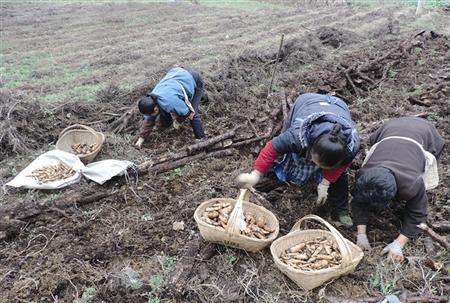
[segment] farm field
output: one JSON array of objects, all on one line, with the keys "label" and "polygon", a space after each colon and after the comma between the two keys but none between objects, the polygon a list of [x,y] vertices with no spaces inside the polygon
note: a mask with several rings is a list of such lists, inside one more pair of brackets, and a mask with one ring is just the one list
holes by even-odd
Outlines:
[{"label": "farm field", "polygon": [[[173,66],[191,67],[202,74],[208,99],[201,106],[201,117],[210,138],[237,128],[234,143],[264,136],[282,122],[282,112],[271,115],[285,97],[289,105],[303,92],[334,93],[346,101],[362,135],[363,146],[350,171],[351,181],[364,158],[367,136],[383,119],[425,113],[449,145],[450,53],[450,13],[446,6],[427,7],[420,17],[415,17],[415,6],[368,4],[358,1],[344,5],[304,5],[305,1],[247,1],[137,1],[75,2],[53,1],[31,2],[1,2],[0,158],[0,302],[291,302],[369,302],[367,298],[381,298],[389,294],[429,297],[429,302],[441,302],[449,293],[449,254],[437,244],[430,251],[428,237],[422,236],[405,250],[407,257],[425,257],[443,266],[438,271],[421,261],[393,264],[379,253],[397,232],[400,205],[377,218],[371,218],[369,236],[375,249],[361,261],[355,272],[309,292],[302,290],[276,268],[268,248],[255,254],[206,242],[200,236],[193,214],[199,203],[213,198],[237,196],[236,175],[249,170],[266,139],[231,147],[232,154],[195,160],[173,169],[138,174],[131,172],[128,178],[116,178],[102,185],[85,180],[58,191],[13,189],[4,185],[40,154],[53,148],[60,132],[69,125],[80,123],[104,132],[107,138],[98,159],[125,159],[139,164],[163,155],[173,155],[194,142],[189,125],[156,133],[140,150],[134,146],[142,117],[135,111],[137,101]],[[286,235],[299,218],[312,212],[328,219],[346,238],[355,241],[354,229],[346,229],[331,218],[327,207],[315,208],[316,191],[313,183],[304,188],[288,185],[262,195],[266,200],[252,196],[251,201],[264,206],[276,215],[280,223],[280,235]],[[428,193],[430,223],[448,220],[450,215],[449,192],[450,182],[449,157],[446,149],[439,162],[441,185]],[[184,230],[174,230],[173,223],[183,221]],[[285,41],[277,58],[282,33]],[[275,68],[274,85],[269,88]]]}]

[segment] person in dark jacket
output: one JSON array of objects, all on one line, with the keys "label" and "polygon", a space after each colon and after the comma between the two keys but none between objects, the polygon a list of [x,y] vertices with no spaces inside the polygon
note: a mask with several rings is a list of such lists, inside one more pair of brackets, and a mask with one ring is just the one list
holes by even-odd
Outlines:
[{"label": "person in dark jacket", "polygon": [[370,137],[370,142],[372,146],[367,155],[363,165],[357,175],[357,179],[353,194],[352,211],[354,221],[357,226],[357,245],[366,250],[371,249],[366,233],[366,228],[370,211],[378,212],[387,208],[390,202],[395,198],[399,200],[406,200],[406,208],[399,235],[395,240],[384,248],[383,253],[388,253],[389,257],[396,261],[404,260],[402,249],[409,239],[416,237],[419,232],[417,225],[427,220],[427,199],[426,190],[436,187],[438,183],[437,164],[436,160],[442,152],[444,145],[444,141],[437,131],[434,125],[424,119],[415,117],[403,117],[390,120],[385,123],[375,132]]},{"label": "person in dark jacket", "polygon": [[155,122],[159,118],[162,127],[166,128],[172,125],[178,129],[178,123],[188,119],[192,127],[196,139],[203,139],[205,135],[200,117],[198,112],[200,101],[204,93],[204,84],[199,72],[178,67],[170,69],[163,79],[156,85],[152,91],[147,93],[138,103],[139,112],[145,117],[139,133],[140,138],[137,143],[139,147],[144,140],[148,138],[155,126]]},{"label": "person in dark jacket", "polygon": [[260,181],[261,177],[272,168],[278,180],[282,182],[292,182],[302,185],[309,180],[313,179],[318,183],[318,195],[317,204],[321,204],[328,200],[334,207],[340,221],[347,226],[351,226],[352,222],[348,212],[348,177],[346,171],[357,153],[359,148],[359,137],[348,108],[344,101],[336,97],[312,93],[306,93],[298,97],[291,111],[281,134],[275,137],[265,145],[254,163],[253,172],[238,175],[238,182],[245,186],[254,186]]}]

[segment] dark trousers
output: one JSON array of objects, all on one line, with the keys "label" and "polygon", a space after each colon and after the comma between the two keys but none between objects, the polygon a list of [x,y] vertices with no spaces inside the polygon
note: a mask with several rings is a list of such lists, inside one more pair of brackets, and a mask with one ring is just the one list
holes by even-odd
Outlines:
[{"label": "dark trousers", "polygon": [[327,202],[334,212],[338,214],[342,212],[348,212],[348,175],[346,171],[342,173],[342,174],[336,182],[331,184],[328,191],[328,197]]}]

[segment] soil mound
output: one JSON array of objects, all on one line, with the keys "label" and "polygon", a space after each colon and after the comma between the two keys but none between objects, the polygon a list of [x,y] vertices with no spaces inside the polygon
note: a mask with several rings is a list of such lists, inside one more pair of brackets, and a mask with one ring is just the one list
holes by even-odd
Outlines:
[{"label": "soil mound", "polygon": [[360,39],[356,33],[346,30],[338,29],[331,27],[324,26],[319,28],[316,32],[317,37],[324,45],[328,45],[334,48],[338,48],[345,45],[357,42]]}]

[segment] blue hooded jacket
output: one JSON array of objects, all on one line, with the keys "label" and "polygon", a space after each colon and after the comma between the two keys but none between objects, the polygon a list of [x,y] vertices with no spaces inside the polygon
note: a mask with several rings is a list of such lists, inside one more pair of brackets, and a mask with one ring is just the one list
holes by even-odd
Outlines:
[{"label": "blue hooded jacket", "polygon": [[181,84],[184,88],[189,99],[192,100],[195,90],[196,84],[192,75],[186,70],[182,68],[172,68],[158,84],[154,88],[150,94],[157,97],[159,107],[167,113],[175,113],[179,116],[183,117],[189,114],[189,109],[184,100],[184,95],[180,85]]}]

